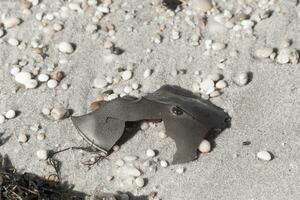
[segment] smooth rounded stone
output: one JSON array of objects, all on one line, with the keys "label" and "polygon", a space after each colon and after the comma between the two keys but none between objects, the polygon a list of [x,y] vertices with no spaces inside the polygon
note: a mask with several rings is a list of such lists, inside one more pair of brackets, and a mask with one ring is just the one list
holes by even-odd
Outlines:
[{"label": "smooth rounded stone", "polygon": [[95,79],[94,79],[93,83],[93,87],[100,89],[102,89],[106,87],[108,83],[107,83],[106,79],[99,77]]},{"label": "smooth rounded stone", "polygon": [[63,52],[61,53],[65,53],[69,54],[73,53],[75,49],[74,48],[72,44],[68,42],[61,42],[58,46],[59,51]]},{"label": "smooth rounded stone", "polygon": [[38,81],[34,79],[29,79],[31,80],[27,80],[24,85],[25,85],[25,88],[28,89],[33,89],[37,87],[38,85]]},{"label": "smooth rounded stone", "polygon": [[112,148],[114,152],[119,151],[120,150],[120,146],[118,145],[114,145]]},{"label": "smooth rounded stone", "polygon": [[162,139],[167,138],[166,129],[165,130],[164,128],[160,130],[159,133],[159,137]]},{"label": "smooth rounded stone", "polygon": [[255,53],[256,57],[261,58],[266,58],[270,57],[273,52],[273,48],[269,48],[267,47],[265,48],[261,48],[256,50]]},{"label": "smooth rounded stone", "polygon": [[154,150],[150,149],[149,148],[146,152],[147,157],[154,157],[156,154]]},{"label": "smooth rounded stone", "polygon": [[145,122],[144,121],[141,125],[141,130],[147,130],[149,127],[149,123]]},{"label": "smooth rounded stone", "polygon": [[257,156],[260,160],[269,161],[272,159],[272,155],[267,151],[259,151],[257,154]]},{"label": "smooth rounded stone", "polygon": [[202,12],[206,12],[212,9],[213,5],[211,0],[193,0],[191,1],[192,3],[192,7],[197,11]]},{"label": "smooth rounded stone", "polygon": [[37,140],[41,141],[45,139],[46,137],[45,133],[41,133],[43,132],[37,134]]},{"label": "smooth rounded stone", "polygon": [[0,38],[4,36],[5,35],[5,31],[1,28],[0,29]]},{"label": "smooth rounded stone", "polygon": [[141,177],[139,177],[135,179],[135,181],[136,185],[140,188],[144,187],[145,183],[145,180]]},{"label": "smooth rounded stone", "polygon": [[120,167],[124,166],[125,162],[121,159],[118,159],[115,163],[116,165]]},{"label": "smooth rounded stone", "polygon": [[5,122],[5,118],[0,112],[0,124],[3,124]]},{"label": "smooth rounded stone", "polygon": [[85,29],[87,33],[92,33],[96,32],[98,28],[97,25],[93,24],[88,24]]},{"label": "smooth rounded stone", "polygon": [[211,145],[209,141],[204,139],[205,140],[202,140],[198,148],[198,150],[202,153],[206,153],[210,152],[211,148]]},{"label": "smooth rounded stone", "polygon": [[120,169],[120,173],[123,175],[128,176],[139,177],[141,175],[141,171],[136,168],[137,167],[131,166],[126,166],[128,165],[124,166],[121,168]]},{"label": "smooth rounded stone", "polygon": [[20,42],[15,38],[10,38],[7,40],[8,44],[10,44],[12,46],[18,46]]},{"label": "smooth rounded stone", "polygon": [[51,111],[51,110],[47,108],[43,108],[42,110],[42,114],[46,115],[50,115]]},{"label": "smooth rounded stone", "polygon": [[220,91],[216,90],[212,92],[208,95],[213,98],[214,97],[220,96],[221,95]]},{"label": "smooth rounded stone", "polygon": [[200,86],[201,90],[205,92],[212,91],[210,90],[214,90],[214,81],[210,79],[205,79],[201,82]]},{"label": "smooth rounded stone", "polygon": [[127,80],[131,79],[133,74],[132,75],[132,71],[128,70],[127,70],[123,72],[122,73],[121,75],[123,80]]},{"label": "smooth rounded stone", "polygon": [[107,100],[110,101],[118,98],[118,94],[114,93],[109,95],[108,94]]},{"label": "smooth rounded stone", "polygon": [[127,95],[128,94],[132,92],[132,87],[128,86],[125,86],[124,91]]},{"label": "smooth rounded stone", "polygon": [[180,37],[180,33],[178,31],[174,30],[172,32],[172,39],[174,40],[178,40]]},{"label": "smooth rounded stone", "polygon": [[215,85],[217,89],[223,89],[227,87],[227,82],[224,80],[220,80],[215,84],[217,85]]},{"label": "smooth rounded stone", "polygon": [[185,170],[186,169],[182,167],[178,167],[176,170],[176,173],[181,174],[183,174]]},{"label": "smooth rounded stone", "polygon": [[20,18],[14,17],[9,17],[11,18],[6,18],[2,20],[2,22],[5,28],[8,29],[12,28],[19,25],[22,21]]},{"label": "smooth rounded stone", "polygon": [[39,160],[47,160],[48,158],[48,151],[44,149],[41,149],[37,151],[36,154]]},{"label": "smooth rounded stone", "polygon": [[243,86],[247,84],[249,81],[249,76],[247,72],[243,72],[241,73],[235,74],[232,79],[236,85],[237,84],[239,86]]},{"label": "smooth rounded stone", "polygon": [[281,64],[285,64],[289,62],[290,58],[289,60],[290,54],[290,49],[286,48],[282,48],[284,49],[280,49],[277,56],[276,61]]},{"label": "smooth rounded stone", "polygon": [[51,79],[47,81],[47,84],[48,88],[52,89],[57,87],[58,83],[56,80],[52,79]]},{"label": "smooth rounded stone", "polygon": [[23,133],[22,133],[20,134],[19,134],[18,138],[18,142],[21,143],[26,143],[28,139],[27,135]]},{"label": "smooth rounded stone", "polygon": [[69,85],[65,83],[64,82],[61,86],[61,87],[63,90],[67,90],[69,87]]},{"label": "smooth rounded stone", "polygon": [[226,48],[226,44],[220,42],[216,42],[212,44],[212,49],[216,51],[221,50]]},{"label": "smooth rounded stone", "polygon": [[133,90],[137,90],[140,86],[138,83],[134,82],[133,84],[132,82],[132,88]]},{"label": "smooth rounded stone", "polygon": [[20,68],[18,67],[13,67],[10,71],[11,75],[15,76],[16,74],[20,72]]},{"label": "smooth rounded stone", "polygon": [[161,160],[160,163],[161,167],[166,168],[168,166],[168,162],[164,160]]},{"label": "smooth rounded stone", "polygon": [[41,82],[47,82],[49,79],[49,75],[45,74],[39,74],[38,76],[38,80]]},{"label": "smooth rounded stone", "polygon": [[136,156],[126,156],[123,158],[125,162],[132,162],[137,160],[139,158]]},{"label": "smooth rounded stone", "polygon": [[56,120],[60,120],[64,118],[67,112],[67,111],[68,110],[63,107],[56,107],[58,108],[54,108],[51,110],[51,114],[52,118]]},{"label": "smooth rounded stone", "polygon": [[56,23],[53,25],[53,29],[56,31],[60,31],[64,28],[62,24],[58,23]]},{"label": "smooth rounded stone", "polygon": [[210,74],[206,77],[209,79],[215,82],[221,79],[222,77],[222,75],[218,73],[212,73],[214,74]]},{"label": "smooth rounded stone", "polygon": [[144,72],[143,76],[144,78],[148,78],[151,74],[152,73],[151,69],[146,69]]},{"label": "smooth rounded stone", "polygon": [[18,81],[16,82],[23,84],[27,84],[25,83],[29,80],[31,80],[31,74],[28,72],[20,72],[16,74],[15,77],[15,81]]},{"label": "smooth rounded stone", "polygon": [[15,118],[16,114],[17,113],[13,110],[10,110],[5,113],[5,118],[7,119],[11,119]]}]

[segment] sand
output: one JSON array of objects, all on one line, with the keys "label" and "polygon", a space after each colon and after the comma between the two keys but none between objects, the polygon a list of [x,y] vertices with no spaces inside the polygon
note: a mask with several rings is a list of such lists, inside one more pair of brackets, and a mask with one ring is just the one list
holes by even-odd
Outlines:
[{"label": "sand", "polygon": [[[199,77],[193,73],[199,69],[203,76],[217,70],[219,60],[226,58],[226,65],[222,72],[229,85],[220,97],[212,98],[212,102],[226,110],[232,118],[231,127],[222,132],[214,141],[215,146],[210,153],[201,155],[196,161],[180,165],[172,165],[166,168],[159,168],[157,172],[146,173],[147,183],[145,187],[128,191],[138,195],[146,195],[153,191],[157,191],[159,197],[165,200],[187,199],[191,200],[208,199],[282,200],[283,199],[296,200],[300,198],[300,88],[300,64],[279,64],[269,59],[257,59],[253,55],[256,48],[267,46],[279,49],[282,41],[287,38],[293,41],[292,47],[300,50],[300,19],[298,15],[300,7],[288,1],[279,1],[272,6],[273,11],[279,6],[285,13],[281,15],[274,11],[272,16],[258,23],[254,29],[255,38],[251,36],[234,37],[229,31],[210,31],[206,28],[201,31],[202,38],[199,46],[192,46],[187,39],[198,31],[186,24],[184,10],[178,13],[180,20],[174,20],[181,33],[181,39],[174,41],[170,40],[174,19],[159,17],[155,6],[151,6],[149,1],[131,0],[121,9],[117,9],[103,18],[99,24],[103,26],[105,21],[112,21],[116,28],[114,43],[126,52],[118,56],[114,55],[111,62],[108,58],[112,56],[109,51],[103,48],[103,42],[107,34],[101,29],[98,38],[94,39],[85,30],[85,26],[91,22],[92,11],[79,12],[69,11],[68,17],[64,19],[64,29],[51,37],[44,37],[44,43],[49,45],[48,56],[40,66],[44,72],[48,66],[64,58],[69,61],[65,64],[58,64],[58,68],[67,75],[60,84],[65,83],[71,85],[67,91],[60,88],[50,89],[44,84],[35,89],[26,89],[22,87],[16,92],[18,85],[9,72],[15,60],[27,56],[29,60],[33,57],[30,48],[23,50],[10,46],[5,41],[12,36],[29,43],[34,36],[43,35],[35,16],[39,12],[56,12],[68,2],[43,0],[45,8],[33,7],[32,14],[23,14],[17,9],[17,1],[1,0],[0,5],[0,14],[8,13],[8,15],[21,17],[24,21],[21,25],[7,31],[0,44],[0,113],[12,109],[19,112],[18,116],[0,125],[1,138],[11,137],[0,148],[0,154],[8,154],[17,170],[37,173],[42,176],[53,173],[53,169],[44,161],[39,161],[35,153],[40,149],[56,150],[72,146],[87,145],[78,134],[69,118],[58,122],[44,117],[41,113],[43,107],[64,106],[74,111],[74,115],[80,115],[89,112],[89,105],[97,95],[101,94],[104,90],[92,88],[92,81],[98,76],[117,76],[119,67],[134,66],[134,77],[128,81],[123,81],[110,87],[118,91],[134,82],[141,83],[141,94],[153,91],[163,84],[173,84],[190,89]],[[123,145],[119,151],[114,153],[97,165],[89,168],[80,163],[89,159],[92,155],[78,151],[68,151],[56,156],[62,163],[61,173],[63,180],[75,185],[75,189],[91,195],[97,187],[112,192],[122,190],[116,182],[107,182],[106,177],[112,174],[115,161],[127,155],[137,155],[145,160],[148,147],[159,151],[158,157],[170,161],[176,149],[172,139],[159,139],[158,133],[163,124],[157,124],[157,127],[138,132],[135,136]],[[250,83],[243,87],[236,86],[231,80],[232,74],[245,71],[252,72],[253,77]],[[227,49],[205,55],[204,39],[210,39],[227,43]],[[62,41],[67,41],[76,44],[76,51],[69,55],[61,54],[54,46]],[[155,34],[159,22],[167,26],[162,33],[163,39],[162,44],[156,44],[151,41]],[[34,124],[39,124],[46,133],[46,138],[43,142],[36,139],[36,133],[28,128]],[[257,159],[256,153],[261,150],[269,150],[274,156],[273,160],[266,162]],[[30,135],[29,142],[20,145],[17,139],[20,132]],[[172,77],[171,72],[175,69],[186,69],[187,73]],[[239,7],[236,1],[220,2],[222,6]],[[143,79],[143,73],[148,68],[154,71],[150,77]],[[126,19],[126,12],[131,13],[136,10],[135,18]],[[177,175],[176,170],[180,166],[186,169],[185,173]],[[229,55],[234,49],[240,52],[236,58]],[[245,141],[252,141],[247,147],[241,144]],[[123,1],[115,0],[113,5],[120,5]],[[251,6],[257,9],[257,3],[252,0]],[[135,27],[133,32],[127,31],[130,26]],[[147,53],[146,49],[153,49],[152,53]],[[23,69],[30,69],[31,63]]]}]

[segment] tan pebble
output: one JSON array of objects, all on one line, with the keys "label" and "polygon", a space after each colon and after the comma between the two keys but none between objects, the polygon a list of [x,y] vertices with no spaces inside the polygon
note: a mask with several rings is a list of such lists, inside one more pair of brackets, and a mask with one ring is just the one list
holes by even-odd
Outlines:
[{"label": "tan pebble", "polygon": [[119,150],[120,148],[120,146],[118,145],[114,145],[113,147],[113,151],[115,151],[115,152]]},{"label": "tan pebble", "polygon": [[163,139],[167,137],[166,131],[167,130],[163,128],[163,130],[162,128],[159,132],[159,137]]},{"label": "tan pebble", "polygon": [[209,141],[207,140],[203,140],[200,144],[198,148],[199,151],[203,153],[207,153],[210,152],[211,148],[211,145]]},{"label": "tan pebble", "polygon": [[54,71],[53,73],[52,71],[51,78],[59,82],[64,78],[64,73],[61,71]]}]

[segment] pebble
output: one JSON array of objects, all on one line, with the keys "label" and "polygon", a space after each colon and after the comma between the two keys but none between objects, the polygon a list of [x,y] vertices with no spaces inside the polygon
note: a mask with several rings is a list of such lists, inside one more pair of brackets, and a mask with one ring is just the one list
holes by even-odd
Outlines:
[{"label": "pebble", "polygon": [[133,74],[132,75],[132,71],[128,70],[124,70],[126,71],[122,72],[122,76],[121,74],[123,80],[127,80],[131,79]]},{"label": "pebble", "polygon": [[149,148],[146,152],[146,155],[149,157],[154,157],[156,155],[154,150],[150,149]]},{"label": "pebble", "polygon": [[214,97],[220,96],[221,95],[220,91],[215,90],[215,91],[212,92],[208,95],[213,98]]},{"label": "pebble", "polygon": [[145,182],[143,178],[139,177],[135,179],[135,182],[138,187],[141,188],[145,185]]},{"label": "pebble", "polygon": [[267,151],[259,151],[257,154],[257,156],[260,160],[269,161],[272,159],[272,155]]},{"label": "pebble", "polygon": [[118,159],[115,164],[120,167],[124,166],[125,163],[122,159]]},{"label": "pebble", "polygon": [[147,122],[143,122],[141,125],[141,130],[147,130],[149,127],[149,123]]},{"label": "pebble", "polygon": [[168,162],[164,160],[161,160],[160,163],[161,167],[166,168],[168,166]]},{"label": "pebble", "polygon": [[118,94],[114,93],[111,94],[107,96],[107,100],[110,101],[118,98]]},{"label": "pebble", "polygon": [[94,24],[91,24],[87,25],[85,29],[87,33],[93,33],[97,31],[98,27]]},{"label": "pebble", "polygon": [[289,62],[290,50],[287,48],[282,48],[284,49],[280,49],[278,53],[278,55],[276,59],[277,62],[281,64],[285,64]]},{"label": "pebble", "polygon": [[199,151],[203,153],[207,153],[210,152],[211,148],[211,145],[209,141],[204,139],[205,140],[202,140],[198,148]]},{"label": "pebble", "polygon": [[172,39],[174,40],[178,40],[180,37],[180,33],[178,31],[174,30],[172,32]]},{"label": "pebble", "polygon": [[5,118],[0,112],[0,124],[3,124],[5,122]]},{"label": "pebble", "polygon": [[214,81],[210,79],[205,79],[201,82],[200,86],[201,90],[205,93],[208,94],[214,91]]},{"label": "pebble", "polygon": [[166,131],[167,130],[163,128],[163,130],[162,128],[159,132],[159,136],[162,140],[163,139],[167,137]]},{"label": "pebble", "polygon": [[17,113],[13,110],[10,110],[5,113],[5,118],[7,119],[11,119],[15,118],[16,114]]},{"label": "pebble", "polygon": [[21,84],[25,84],[28,80],[31,80],[31,74],[28,72],[20,72],[16,74],[15,77],[15,81]]},{"label": "pebble", "polygon": [[222,77],[222,75],[218,73],[212,73],[214,74],[209,74],[207,77],[207,79],[209,79],[215,82],[221,79]]},{"label": "pebble", "polygon": [[37,136],[37,140],[41,141],[45,139],[46,136],[45,133],[38,133]]},{"label": "pebble", "polygon": [[192,4],[194,9],[200,12],[206,12],[213,8],[212,2],[211,0],[192,0]]},{"label": "pebble", "polygon": [[140,85],[139,84],[135,82],[136,83],[132,83],[132,89],[137,90],[138,89]]},{"label": "pebble", "polygon": [[64,118],[67,112],[67,110],[63,107],[56,107],[58,108],[53,108],[51,111],[51,116],[56,120],[60,120]]},{"label": "pebble", "polygon": [[47,81],[47,84],[48,88],[52,89],[57,87],[58,83],[56,80],[52,79],[51,79]]},{"label": "pebble", "polygon": [[10,44],[12,46],[18,46],[19,45],[19,41],[15,38],[9,38],[7,42],[9,43],[7,44]]},{"label": "pebble", "polygon": [[43,108],[42,110],[42,114],[47,115],[49,115],[51,112],[51,110],[47,108]]},{"label": "pebble", "polygon": [[24,85],[25,85],[25,88],[28,89],[32,89],[37,87],[38,85],[38,81],[37,81],[33,79],[29,79],[31,80],[27,80]]},{"label": "pebble", "polygon": [[58,46],[59,51],[63,52],[61,53],[65,53],[69,54],[73,53],[75,49],[74,48],[72,44],[67,42],[61,42]]},{"label": "pebble", "polygon": [[36,154],[39,160],[47,160],[48,156],[48,151],[44,149],[41,149],[37,151]]},{"label": "pebble", "polygon": [[224,49],[226,46],[226,44],[220,42],[216,42],[212,44],[212,49],[216,51]]},{"label": "pebble", "polygon": [[152,73],[151,69],[146,69],[144,72],[143,76],[145,77],[143,78],[148,78],[151,74]]},{"label": "pebble", "polygon": [[138,159],[138,157],[136,156],[126,156],[123,158],[125,162],[132,162]]},{"label": "pebble", "polygon": [[38,76],[38,80],[41,82],[47,82],[49,79],[49,75],[45,74],[39,74]]},{"label": "pebble", "polygon": [[238,86],[242,86],[246,85],[249,81],[249,77],[247,72],[242,72],[244,73],[241,73],[234,75],[232,79],[233,79],[234,83],[238,85]]},{"label": "pebble", "polygon": [[181,174],[183,174],[185,170],[183,167],[180,167],[176,169],[176,173]]},{"label": "pebble", "polygon": [[118,145],[114,145],[112,149],[113,149],[114,153],[115,152],[120,150],[120,146]]},{"label": "pebble", "polygon": [[223,89],[227,87],[227,82],[224,80],[219,80],[216,84],[216,88],[219,89]]},{"label": "pebble", "polygon": [[18,67],[13,67],[10,71],[11,75],[15,76],[16,74],[20,72],[20,68]]},{"label": "pebble", "polygon": [[269,48],[268,47],[264,48],[261,48],[256,50],[255,53],[256,57],[261,58],[266,58],[270,57],[270,56],[273,52],[273,48]]},{"label": "pebble", "polygon": [[22,133],[20,134],[19,134],[18,138],[18,142],[22,143],[26,143],[28,139],[27,135],[23,133]]},{"label": "pebble", "polygon": [[56,31],[60,31],[64,28],[62,24],[58,23],[56,23],[53,25],[53,29]]},{"label": "pebble", "polygon": [[22,21],[20,18],[14,17],[10,17],[12,18],[6,18],[2,20],[2,22],[5,28],[8,29],[12,28],[19,25]]},{"label": "pebble", "polygon": [[139,170],[133,166],[123,166],[120,170],[120,172],[124,175],[128,176],[139,177],[141,174],[140,170]]},{"label": "pebble", "polygon": [[102,89],[106,87],[108,83],[107,83],[106,79],[98,77],[99,78],[94,79],[93,83],[93,87],[100,89]]}]

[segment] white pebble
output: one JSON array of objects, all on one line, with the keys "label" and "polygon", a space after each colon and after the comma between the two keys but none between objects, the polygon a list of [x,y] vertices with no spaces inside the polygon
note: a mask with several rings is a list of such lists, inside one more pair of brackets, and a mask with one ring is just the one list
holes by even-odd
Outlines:
[{"label": "white pebble", "polygon": [[220,91],[215,90],[215,91],[212,92],[208,95],[213,98],[214,97],[220,96],[221,95]]},{"label": "white pebble", "polygon": [[69,86],[69,85],[65,83],[61,85],[61,87],[63,90],[67,90]]},{"label": "white pebble", "polygon": [[136,83],[132,83],[132,89],[137,90],[139,88],[139,84],[135,82]]},{"label": "white pebble", "polygon": [[280,49],[278,53],[278,55],[276,59],[277,62],[281,64],[285,64],[289,62],[289,60],[290,50],[287,48],[282,48],[284,49]]},{"label": "white pebble", "polygon": [[87,25],[85,29],[87,33],[93,33],[97,31],[98,27],[97,26],[93,24],[88,24],[90,25]]},{"label": "white pebble", "polygon": [[267,151],[261,151],[257,153],[257,157],[261,160],[268,161],[270,161],[272,158],[271,154]]},{"label": "white pebble", "polygon": [[52,89],[57,87],[58,83],[56,80],[52,79],[51,79],[47,81],[47,84],[48,88]]},{"label": "white pebble", "polygon": [[51,110],[47,108],[43,108],[42,110],[42,114],[47,115],[49,115],[51,112]]},{"label": "white pebble", "polygon": [[36,154],[39,160],[47,160],[48,156],[48,151],[44,149],[41,149],[37,151]]},{"label": "white pebble", "polygon": [[211,0],[192,0],[192,5],[195,10],[201,12],[206,12],[210,10],[210,8],[211,10],[213,6]]},{"label": "white pebble", "polygon": [[141,125],[141,130],[147,130],[149,127],[149,123],[145,122],[144,121]]},{"label": "white pebble", "polygon": [[161,160],[160,163],[161,167],[166,168],[168,166],[168,162],[164,160]]},{"label": "white pebble", "polygon": [[94,79],[93,83],[93,87],[100,89],[102,89],[106,87],[107,86],[107,82],[106,79],[98,77],[99,78]]},{"label": "white pebble", "polygon": [[13,110],[10,110],[5,113],[5,117],[6,119],[10,119],[15,118],[16,114],[17,113]]},{"label": "white pebble", "polygon": [[122,159],[118,159],[115,164],[120,167],[124,166],[125,163]]},{"label": "white pebble", "polygon": [[67,112],[67,111],[68,110],[63,107],[56,107],[58,108],[53,108],[51,111],[51,116],[56,120],[60,120],[64,118]]},{"label": "white pebble", "polygon": [[74,52],[75,49],[74,48],[72,44],[67,42],[61,42],[58,46],[59,51],[60,51],[64,53],[70,54]]},{"label": "white pebble", "polygon": [[29,79],[31,80],[27,80],[24,85],[25,85],[25,88],[28,89],[32,89],[37,87],[38,85],[38,81],[37,81],[34,79]]},{"label": "white pebble", "polygon": [[183,167],[180,167],[176,169],[176,173],[181,174],[183,174],[185,170]]},{"label": "white pebble", "polygon": [[265,47],[267,48],[262,48],[258,49],[255,51],[255,55],[259,58],[266,58],[270,57],[270,56],[273,52],[273,48],[271,48]]},{"label": "white pebble", "polygon": [[15,38],[9,38],[7,42],[9,43],[7,44],[10,44],[12,46],[18,46],[19,45],[19,41]]},{"label": "white pebble", "polygon": [[199,151],[203,153],[207,153],[210,152],[211,148],[211,145],[209,141],[207,140],[202,140],[198,148]]},{"label": "white pebble", "polygon": [[63,25],[59,23],[55,23],[53,26],[53,29],[56,31],[61,31],[63,29]]},{"label": "white pebble", "polygon": [[27,81],[31,79],[31,74],[28,72],[20,72],[16,74],[15,77],[15,81],[21,84],[25,84]]},{"label": "white pebble", "polygon": [[47,82],[49,79],[49,75],[45,74],[39,74],[38,76],[38,80],[41,82]]},{"label": "white pebble", "polygon": [[226,46],[226,44],[220,42],[216,42],[212,44],[212,49],[216,51],[224,49]]},{"label": "white pebble", "polygon": [[146,152],[146,155],[149,157],[154,157],[156,155],[154,150],[150,149],[149,148]]},{"label": "white pebble", "polygon": [[141,174],[140,170],[139,170],[133,166],[123,166],[120,170],[120,172],[124,175],[128,176],[139,177]]},{"label": "white pebble", "polygon": [[247,84],[249,80],[249,78],[248,73],[244,72],[242,73],[240,73],[233,76],[233,79],[234,83],[238,85],[239,86],[243,86]]},{"label": "white pebble", "polygon": [[122,75],[121,74],[123,80],[127,80],[131,79],[133,74],[132,73],[130,70],[127,70],[123,72]]},{"label": "white pebble", "polygon": [[206,77],[209,79],[215,82],[221,79],[222,78],[221,74],[217,73],[213,73],[211,74],[210,74]]},{"label": "white pebble", "polygon": [[128,86],[125,86],[124,91],[127,95],[128,94],[131,92],[132,92],[132,87]]},{"label": "white pebble", "polygon": [[219,80],[216,84],[216,88],[219,89],[223,89],[227,87],[227,82],[223,80]]},{"label": "white pebble", "polygon": [[143,78],[148,78],[151,74],[152,73],[151,69],[146,69],[144,72],[143,76],[145,77]]},{"label": "white pebble", "polygon": [[41,141],[45,139],[45,137],[46,137],[44,133],[38,133],[37,136],[37,140]]},{"label": "white pebble", "polygon": [[5,28],[7,29],[12,28],[20,24],[21,23],[21,19],[20,18],[12,17],[10,18],[6,18],[2,20],[2,22]]},{"label": "white pebble", "polygon": [[128,162],[132,162],[138,159],[138,157],[136,156],[126,156],[122,159],[124,159],[124,161]]},{"label": "white pebble", "polygon": [[201,90],[205,93],[208,94],[214,91],[214,81],[210,79],[205,79],[201,82],[200,86]]},{"label": "white pebble", "polygon": [[145,185],[145,182],[143,178],[139,177],[135,179],[135,182],[138,187],[141,188]]},{"label": "white pebble", "polygon": [[3,124],[5,122],[5,118],[0,112],[0,124]]},{"label": "white pebble", "polygon": [[18,142],[22,143],[26,143],[28,139],[27,135],[23,133],[22,133],[20,134],[19,134],[18,138]]},{"label": "white pebble", "polygon": [[18,73],[20,72],[20,68],[18,67],[13,67],[10,71],[11,75],[15,75],[14,76]]},{"label": "white pebble", "polygon": [[110,101],[118,98],[118,94],[114,93],[112,94],[110,94],[107,98],[108,101]]},{"label": "white pebble", "polygon": [[174,30],[172,32],[172,39],[174,40],[178,40],[180,37],[180,33],[178,31]]}]

